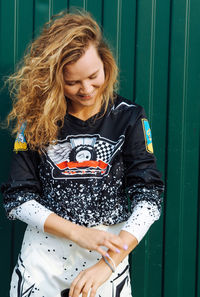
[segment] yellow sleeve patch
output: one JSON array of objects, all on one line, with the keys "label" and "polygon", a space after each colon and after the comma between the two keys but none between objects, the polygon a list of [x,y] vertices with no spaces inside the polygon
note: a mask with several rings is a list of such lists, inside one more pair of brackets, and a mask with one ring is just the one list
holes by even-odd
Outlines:
[{"label": "yellow sleeve patch", "polygon": [[145,141],[145,144],[147,152],[154,154],[153,153],[153,146],[152,141],[151,130],[149,125],[148,120],[143,118],[142,121],[143,128]]},{"label": "yellow sleeve patch", "polygon": [[21,151],[25,151],[29,148],[27,148],[27,143],[25,138],[24,133],[26,126],[27,125],[23,124],[20,129],[19,133],[17,135],[14,145],[14,151],[16,152]]}]

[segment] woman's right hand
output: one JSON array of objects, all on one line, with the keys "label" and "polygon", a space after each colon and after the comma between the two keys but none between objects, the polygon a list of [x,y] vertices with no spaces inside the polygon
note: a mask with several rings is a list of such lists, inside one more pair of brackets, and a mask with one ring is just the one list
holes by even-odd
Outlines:
[{"label": "woman's right hand", "polygon": [[119,236],[105,231],[99,230],[93,228],[89,228],[75,224],[59,216],[52,212],[47,218],[44,224],[44,231],[57,236],[66,238],[74,242],[80,246],[89,250],[94,250],[100,253],[101,255],[106,256],[106,251],[101,247],[104,247],[118,253],[120,252],[120,249],[127,250],[127,247],[123,241]]},{"label": "woman's right hand", "polygon": [[74,242],[80,246],[89,250],[94,250],[98,252],[103,256],[107,256],[107,252],[101,247],[104,247],[118,253],[120,252],[120,249],[126,250],[128,248],[119,236],[105,231],[99,230],[93,228],[89,228],[78,225],[76,225],[75,231],[72,238],[73,242]]}]

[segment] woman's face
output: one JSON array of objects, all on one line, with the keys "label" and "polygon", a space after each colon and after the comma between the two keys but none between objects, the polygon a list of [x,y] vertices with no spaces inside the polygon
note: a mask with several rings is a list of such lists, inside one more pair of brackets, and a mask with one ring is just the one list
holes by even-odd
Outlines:
[{"label": "woman's face", "polygon": [[88,48],[83,55],[79,60],[72,64],[67,65],[64,69],[64,93],[66,97],[70,99],[71,104],[73,108],[80,110],[82,108],[90,108],[95,107],[99,98],[95,98],[99,89],[103,84],[105,80],[104,67],[103,63],[101,59],[98,55],[97,51],[94,45],[90,44]]}]

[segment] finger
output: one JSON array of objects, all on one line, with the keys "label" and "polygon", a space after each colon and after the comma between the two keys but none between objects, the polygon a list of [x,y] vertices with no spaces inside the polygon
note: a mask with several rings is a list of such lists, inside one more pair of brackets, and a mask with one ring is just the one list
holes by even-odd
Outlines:
[{"label": "finger", "polygon": [[95,250],[102,255],[102,256],[107,257],[107,251],[103,250],[100,246],[97,246]]},{"label": "finger", "polygon": [[101,254],[101,255],[106,257],[107,256],[107,252],[100,247],[103,246],[107,248],[112,250],[113,252],[120,253],[120,249],[116,246],[111,243],[113,242],[108,241],[110,240],[104,239],[101,244],[101,246],[97,246],[95,250]]},{"label": "finger", "polygon": [[93,285],[91,289],[90,296],[91,297],[95,297],[97,289],[98,289],[98,285]]},{"label": "finger", "polygon": [[81,278],[82,274],[82,273],[81,271],[78,276],[75,278],[71,284],[70,288],[69,295],[71,297],[73,296],[75,287],[77,283]]},{"label": "finger", "polygon": [[82,290],[82,297],[87,297],[90,290],[92,286],[92,282],[90,281],[88,282],[86,282],[86,283]]},{"label": "finger", "polygon": [[128,248],[128,247],[119,236],[112,234],[110,238],[109,237],[109,242],[115,246],[117,248],[124,249],[122,250],[127,250]]},{"label": "finger", "polygon": [[74,297],[79,297],[79,296],[81,293],[87,281],[87,280],[84,276],[80,278],[76,284],[73,291],[73,295],[69,295],[69,296]]},{"label": "finger", "polygon": [[105,241],[104,246],[105,246],[109,249],[113,251],[113,252],[120,253],[120,249],[114,245],[110,242],[109,241]]}]

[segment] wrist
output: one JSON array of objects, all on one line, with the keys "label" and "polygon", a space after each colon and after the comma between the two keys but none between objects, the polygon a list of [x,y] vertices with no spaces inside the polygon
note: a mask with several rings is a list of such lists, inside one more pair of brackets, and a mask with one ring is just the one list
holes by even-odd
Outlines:
[{"label": "wrist", "polygon": [[112,274],[112,270],[111,269],[106,263],[102,257],[97,264],[101,266],[105,271],[111,274]]},{"label": "wrist", "polygon": [[116,266],[115,262],[111,256],[107,253],[107,254],[106,258],[104,255],[103,258],[103,259],[107,265],[108,265],[112,272],[115,272],[116,268]]},{"label": "wrist", "polygon": [[[123,261],[125,257],[127,257],[132,250],[137,246],[138,242],[136,238],[128,232],[123,230],[122,230],[119,235],[121,239],[125,242],[127,246],[127,250],[121,249],[120,248],[120,253],[116,253],[111,250],[108,250],[108,255],[111,257],[117,267],[119,265],[121,261]],[[109,258],[107,258],[108,260],[109,262]]]},{"label": "wrist", "polygon": [[82,238],[84,230],[86,227],[73,223],[71,223],[71,227],[69,231],[68,229],[69,235],[68,239],[69,238],[72,241],[78,244],[78,243],[80,240],[80,238]]}]

